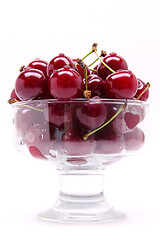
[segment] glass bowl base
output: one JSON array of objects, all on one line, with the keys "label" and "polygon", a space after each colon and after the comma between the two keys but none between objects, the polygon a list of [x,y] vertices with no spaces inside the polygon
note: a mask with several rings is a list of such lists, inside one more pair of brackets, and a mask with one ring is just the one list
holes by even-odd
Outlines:
[{"label": "glass bowl base", "polygon": [[39,219],[48,221],[64,223],[96,223],[115,222],[120,221],[126,218],[126,216],[124,213],[120,212],[109,206],[105,198],[103,193],[98,195],[92,196],[70,196],[62,194],[60,194],[58,198],[53,207],[46,211],[41,213],[37,216]]}]

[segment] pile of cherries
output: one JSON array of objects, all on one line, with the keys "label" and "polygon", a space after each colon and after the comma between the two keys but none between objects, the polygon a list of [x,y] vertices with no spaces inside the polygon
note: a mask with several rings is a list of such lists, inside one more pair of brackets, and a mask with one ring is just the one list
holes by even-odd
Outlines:
[{"label": "pile of cherries", "polygon": [[[20,73],[16,80],[15,87],[11,93],[9,102],[25,101],[25,104],[17,110],[14,121],[15,126],[18,133],[22,138],[29,150],[31,154],[35,157],[47,159],[47,156],[52,154],[52,152],[57,152],[73,156],[82,155],[93,153],[102,154],[110,154],[119,153],[124,150],[137,150],[143,145],[145,137],[143,131],[136,126],[145,118],[145,111],[144,107],[139,105],[131,106],[127,103],[127,99],[146,101],[149,95],[149,83],[145,84],[142,80],[138,79],[128,68],[127,63],[124,58],[113,52],[107,55],[103,50],[99,56],[97,50],[97,44],[93,44],[92,49],[83,59],[72,59],[62,53],[55,57],[49,62],[40,59],[36,59],[20,69]],[[95,67],[92,69],[84,63],[84,59],[92,53],[96,53],[96,60],[93,62]],[[119,99],[123,104],[118,104],[107,103],[105,99]],[[37,101],[29,101],[32,100],[44,100],[46,99],[54,99],[60,101],[41,101],[41,106],[37,105]],[[74,104],[71,100],[77,100]],[[96,61],[99,64],[95,65]]]}]

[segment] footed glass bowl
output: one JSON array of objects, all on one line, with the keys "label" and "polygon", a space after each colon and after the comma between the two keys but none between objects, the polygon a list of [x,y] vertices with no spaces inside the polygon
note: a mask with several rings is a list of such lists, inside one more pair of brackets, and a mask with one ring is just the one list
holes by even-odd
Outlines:
[{"label": "footed glass bowl", "polygon": [[62,101],[54,99],[48,100],[35,100],[18,102],[12,104],[13,116],[13,125],[15,136],[15,141],[17,149],[23,153],[30,154],[36,158],[46,160],[53,163],[59,174],[60,181],[59,188],[59,195],[53,206],[48,210],[39,214],[38,217],[43,220],[63,222],[110,222],[122,220],[126,215],[109,206],[105,197],[103,189],[104,170],[106,166],[117,161],[126,156],[139,152],[143,148],[146,137],[146,124],[148,103],[137,100],[124,100],[92,98],[93,99],[77,99]]}]

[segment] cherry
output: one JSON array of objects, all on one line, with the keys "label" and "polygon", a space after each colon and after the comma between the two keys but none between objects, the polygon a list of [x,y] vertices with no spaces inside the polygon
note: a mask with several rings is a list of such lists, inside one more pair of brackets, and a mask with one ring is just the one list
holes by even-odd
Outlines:
[{"label": "cherry", "polygon": [[55,98],[62,99],[78,98],[82,96],[84,86],[83,81],[80,75],[77,71],[73,69],[68,66],[63,66],[65,67],[58,70],[55,70],[51,75],[49,79],[49,88],[50,92]]},{"label": "cherry", "polygon": [[120,135],[114,132],[109,125],[99,131],[95,133],[96,144],[95,153],[100,154],[116,154],[122,152],[125,148],[125,143],[123,135]]},{"label": "cherry", "polygon": [[125,134],[124,133],[125,144],[125,148],[127,151],[136,150],[140,149],[144,144],[145,138],[144,132],[139,128],[137,126],[135,129]]},{"label": "cherry", "polygon": [[48,103],[48,106],[44,108],[44,116],[45,118],[49,123],[50,124],[54,126],[59,128],[63,128],[64,127],[64,123],[69,120],[67,118],[67,113],[66,109],[65,104],[57,103]]},{"label": "cherry", "polygon": [[90,74],[87,78],[88,85],[88,89],[91,90],[91,97],[98,96],[102,98],[104,95],[103,81],[102,78],[101,78],[95,74]]},{"label": "cherry", "polygon": [[[122,69],[127,70],[128,70],[128,66],[127,63],[124,58],[118,55],[114,52],[111,53],[103,58],[102,57],[103,62],[107,65],[112,69],[115,71]],[[107,68],[106,67],[102,62],[100,62],[97,68],[97,72],[98,76],[99,76],[103,79],[105,80],[107,76],[111,74],[112,72]]]},{"label": "cherry", "polygon": [[[73,59],[73,61],[76,65],[78,73],[80,74],[82,78],[85,78],[84,70],[81,68],[80,64],[77,64],[78,59]],[[90,73],[90,71],[88,67],[86,67],[87,71],[87,77]]]},{"label": "cherry", "polygon": [[134,97],[137,98],[139,97],[139,100],[146,101],[147,101],[147,100],[149,96],[149,89],[148,89],[140,96],[141,93],[146,89],[146,85],[142,80],[138,79],[138,84],[137,91]]},{"label": "cherry", "polygon": [[16,93],[19,99],[26,101],[27,100],[35,99],[40,98],[40,97],[46,90],[48,86],[48,82],[41,70],[28,68],[20,73],[16,81],[15,88]]},{"label": "cherry", "polygon": [[71,58],[67,56],[62,53],[59,54],[59,55],[55,57],[49,62],[48,67],[48,76],[50,76],[54,71],[55,70],[62,68],[67,65],[74,69],[76,69],[75,65]]},{"label": "cherry", "polygon": [[65,154],[73,156],[79,156],[93,153],[96,144],[94,140],[91,138],[85,141],[83,139],[81,135],[79,130],[77,128],[73,128],[71,127],[66,131],[62,137],[62,152]]},{"label": "cherry", "polygon": [[25,68],[25,69],[30,68],[41,70],[47,79],[47,72],[48,62],[40,59],[38,58],[36,58],[36,59],[29,63]]},{"label": "cherry", "polygon": [[128,70],[120,70],[116,72],[111,74],[105,79],[104,86],[106,97],[113,98],[127,99],[132,98],[135,96],[137,89],[137,87],[138,85],[136,76],[130,71]]},{"label": "cherry", "polygon": [[75,115],[76,115],[78,121],[81,125],[82,126],[87,129],[94,129],[100,126],[101,125],[106,121],[108,112],[107,107],[104,103],[102,103],[99,97],[94,97],[88,101],[80,104],[75,111]]}]

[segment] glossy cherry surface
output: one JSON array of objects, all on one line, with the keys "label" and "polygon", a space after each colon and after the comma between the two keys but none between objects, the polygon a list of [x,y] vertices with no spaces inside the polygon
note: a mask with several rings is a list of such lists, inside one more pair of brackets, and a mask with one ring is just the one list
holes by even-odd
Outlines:
[{"label": "glossy cherry surface", "polygon": [[[102,98],[104,97],[104,91],[103,82],[102,78],[101,78],[95,74],[92,74],[88,76],[87,79],[88,85],[88,89],[91,90],[91,97],[98,96]],[[85,80],[84,81],[85,83]]]},{"label": "glossy cherry surface", "polygon": [[136,93],[138,84],[136,76],[130,71],[128,70],[120,70],[114,73],[113,73],[107,77],[104,83],[104,88],[106,96],[106,97],[113,98],[125,99],[129,99],[134,97]]},{"label": "glossy cherry surface", "polygon": [[76,69],[75,65],[71,58],[62,53],[59,54],[59,55],[55,57],[49,62],[48,67],[48,75],[50,76],[54,71],[55,70],[62,68],[67,65],[74,69]]},{"label": "glossy cherry surface", "polygon": [[[138,84],[137,91],[134,97],[137,98],[138,98],[141,93],[145,90],[146,86],[146,85],[142,80],[138,79]],[[140,96],[139,100],[146,101],[147,101],[147,100],[149,96],[149,89],[148,89]]]},{"label": "glossy cherry surface", "polygon": [[[116,71],[121,69],[128,70],[128,66],[127,63],[124,58],[118,55],[114,52],[111,53],[103,58],[104,63],[109,66],[112,70]],[[104,65],[104,64],[100,62],[97,68],[97,72],[98,76],[99,76],[103,79],[105,80],[107,76],[111,74],[112,72],[105,66]]]},{"label": "glossy cherry surface", "polygon": [[26,66],[27,69],[28,67],[31,68],[41,70],[45,76],[46,78],[47,76],[47,72],[48,62],[44,60],[42,60],[38,58],[35,59]]},{"label": "glossy cherry surface", "polygon": [[55,98],[60,99],[64,99],[77,98],[81,97],[83,92],[84,86],[82,78],[78,72],[68,66],[63,66],[65,67],[58,70],[55,70],[49,79],[49,88],[50,92]]},{"label": "glossy cherry surface", "polygon": [[33,99],[38,98],[45,92],[48,86],[48,82],[42,71],[41,71],[37,69],[30,69],[30,68],[23,71],[21,72],[18,77],[16,81],[15,88],[16,93],[19,99],[24,100],[24,101]]}]

